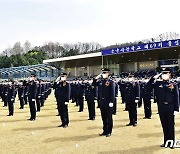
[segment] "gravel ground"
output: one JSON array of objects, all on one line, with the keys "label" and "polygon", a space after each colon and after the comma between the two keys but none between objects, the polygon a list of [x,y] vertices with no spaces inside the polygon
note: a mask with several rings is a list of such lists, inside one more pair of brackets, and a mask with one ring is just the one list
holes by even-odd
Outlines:
[{"label": "gravel ground", "polygon": [[[24,111],[19,109],[19,101],[16,101],[15,106],[15,112],[13,117],[7,117],[8,109],[2,107],[4,103],[0,102],[0,154],[9,154],[14,153],[21,154],[43,153],[41,154],[51,153],[79,153],[88,154],[92,153],[107,154],[111,154],[115,153],[119,154],[146,153],[146,154],[153,153],[168,154],[173,153],[180,153],[180,147],[173,150],[168,148],[160,148],[159,146],[163,141],[163,136],[159,118],[157,111],[157,107],[155,103],[152,104],[152,110],[153,114],[151,120],[147,119],[144,120],[143,107],[138,108],[138,123],[137,127],[126,127],[125,125],[129,123],[128,117],[128,113],[124,111],[124,106],[121,102],[120,98],[118,98],[118,102],[117,115],[113,116],[114,124],[113,132],[111,137],[100,137],[98,133],[102,133],[102,123],[99,109],[96,109],[96,121],[88,121],[88,114],[86,101],[84,112],[80,113],[78,112],[78,107],[75,107],[73,103],[69,103],[69,111],[70,123],[67,129],[57,127],[60,123],[60,118],[56,116],[57,112],[55,100],[53,94],[45,101],[45,107],[43,107],[40,113],[37,113],[37,120],[33,122],[27,121],[29,117],[29,108],[26,104]],[[180,139],[180,114],[176,116],[176,139]]]}]

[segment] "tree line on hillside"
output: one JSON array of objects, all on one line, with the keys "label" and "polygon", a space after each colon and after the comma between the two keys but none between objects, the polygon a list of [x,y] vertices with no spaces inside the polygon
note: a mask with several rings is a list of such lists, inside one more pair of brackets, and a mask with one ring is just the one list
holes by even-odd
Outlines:
[{"label": "tree line on hillside", "polygon": [[16,42],[13,46],[14,47],[9,47],[2,52],[0,56],[0,68],[9,67],[21,66],[28,65],[32,65],[42,63],[43,60],[47,59],[65,57],[78,55],[82,54],[86,54],[90,53],[99,52],[103,49],[130,46],[139,44],[153,42],[162,41],[174,39],[180,39],[179,34],[171,32],[169,33],[164,33],[150,39],[146,39],[139,41],[132,42],[126,43],[116,43],[115,45],[111,45],[106,47],[104,47],[100,44],[96,42],[88,42],[90,43],[84,42],[79,42],[74,44],[72,43],[67,43],[61,44],[58,42],[47,42],[42,45],[43,46],[38,46],[32,47],[31,43],[27,40],[22,46],[20,42]]},{"label": "tree line on hillside", "polygon": [[46,53],[41,51],[36,51],[32,50],[27,53],[12,55],[8,57],[7,55],[5,56],[0,56],[0,68],[7,68],[12,67],[25,66],[38,64],[42,64],[43,60],[47,59],[48,57]]},{"label": "tree line on hillside", "polygon": [[94,42],[86,43],[79,42],[75,44],[69,43],[59,44],[61,43],[55,42],[47,42],[43,44],[45,45],[39,46],[31,47],[31,43],[28,41],[26,41],[22,46],[20,42],[16,42],[11,49],[11,47],[10,47],[6,49],[2,52],[1,56],[5,56],[10,57],[10,56],[20,54],[20,55],[25,54],[30,51],[34,50],[35,51],[43,52],[47,54],[48,58],[57,58],[71,56],[82,54],[92,53],[95,52],[99,52],[102,47],[103,46],[98,43]]}]

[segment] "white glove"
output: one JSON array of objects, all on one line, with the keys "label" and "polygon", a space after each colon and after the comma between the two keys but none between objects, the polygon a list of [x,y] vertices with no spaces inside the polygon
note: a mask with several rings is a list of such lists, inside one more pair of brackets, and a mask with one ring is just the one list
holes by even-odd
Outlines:
[{"label": "white glove", "polygon": [[102,73],[100,73],[97,77],[96,75],[96,79],[99,79],[101,77]]},{"label": "white glove", "polygon": [[68,102],[65,102],[65,105],[68,105]]},{"label": "white glove", "polygon": [[8,95],[6,94],[5,94],[6,96]]},{"label": "white glove", "polygon": [[162,74],[161,72],[160,74],[158,74],[153,77],[154,79],[158,79]]},{"label": "white glove", "polygon": [[31,100],[35,102],[36,100],[37,99],[33,99]]},{"label": "white glove", "polygon": [[109,107],[113,107],[113,103],[109,103]]},{"label": "white glove", "polygon": [[21,98],[25,97],[23,96],[22,94]]},{"label": "white glove", "polygon": [[178,111],[174,111],[174,115],[177,115],[179,112]]},{"label": "white glove", "polygon": [[55,82],[58,82],[60,79],[60,75],[56,80]]},{"label": "white glove", "polygon": [[39,99],[41,96],[38,96]]},{"label": "white glove", "polygon": [[135,103],[138,103],[140,101],[136,100],[135,99]]},{"label": "white glove", "polygon": [[14,101],[13,97],[11,100],[12,101]]}]

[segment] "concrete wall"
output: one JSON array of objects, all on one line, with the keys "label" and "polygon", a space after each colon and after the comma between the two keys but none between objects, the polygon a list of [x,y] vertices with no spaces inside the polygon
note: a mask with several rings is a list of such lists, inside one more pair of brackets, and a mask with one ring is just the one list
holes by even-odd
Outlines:
[{"label": "concrete wall", "polygon": [[124,64],[120,64],[122,65],[122,71],[124,72],[135,71],[135,68],[134,63],[128,63]]}]

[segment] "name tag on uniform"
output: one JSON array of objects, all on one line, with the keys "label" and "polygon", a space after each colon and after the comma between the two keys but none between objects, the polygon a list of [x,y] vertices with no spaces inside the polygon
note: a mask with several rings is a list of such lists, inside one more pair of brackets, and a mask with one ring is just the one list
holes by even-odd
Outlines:
[{"label": "name tag on uniform", "polygon": [[159,87],[159,88],[163,88],[162,83]]}]

